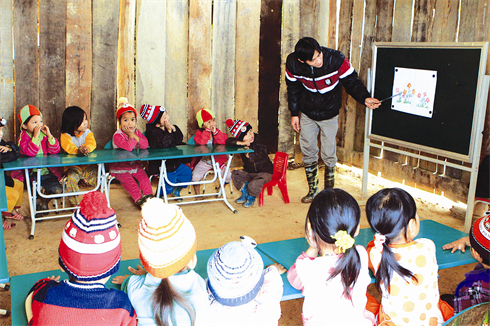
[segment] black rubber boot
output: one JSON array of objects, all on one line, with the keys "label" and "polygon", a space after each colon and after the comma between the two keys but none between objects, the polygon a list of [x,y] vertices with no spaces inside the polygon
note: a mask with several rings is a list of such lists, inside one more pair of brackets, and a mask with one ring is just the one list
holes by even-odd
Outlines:
[{"label": "black rubber boot", "polygon": [[334,188],[335,180],[335,167],[331,167],[325,166],[324,183],[324,189],[333,188]]},{"label": "black rubber boot", "polygon": [[319,182],[318,173],[318,162],[314,162],[309,164],[305,164],[305,171],[308,184],[309,188],[308,194],[304,197],[301,200],[302,203],[311,203],[318,192],[318,186]]}]

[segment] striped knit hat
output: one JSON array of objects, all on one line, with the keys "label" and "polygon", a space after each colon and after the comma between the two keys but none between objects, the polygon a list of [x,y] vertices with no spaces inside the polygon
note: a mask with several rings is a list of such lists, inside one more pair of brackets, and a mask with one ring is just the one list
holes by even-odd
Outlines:
[{"label": "striped knit hat", "polygon": [[196,118],[200,129],[201,128],[203,127],[203,123],[208,121],[214,118],[214,115],[212,111],[204,108],[203,108],[196,113]]},{"label": "striped knit hat", "polygon": [[120,234],[117,225],[116,215],[113,209],[108,207],[108,203],[105,195],[98,191],[94,191],[85,194],[80,204],[80,208],[74,213],[70,221],[66,223],[59,246],[59,264],[71,278],[81,281],[94,281],[102,279],[117,272],[119,268],[121,253]]},{"label": "striped knit hat", "polygon": [[161,106],[156,106],[147,104],[143,104],[140,109],[140,114],[142,118],[152,125],[159,123],[161,117],[166,110],[165,107]]},{"label": "striped knit hat", "polygon": [[240,141],[242,141],[246,135],[248,131],[252,129],[252,127],[248,122],[241,120],[238,119],[234,120],[229,119],[225,121],[227,122],[226,123],[229,128],[230,132],[234,138],[236,138]]},{"label": "striped knit hat", "polygon": [[166,278],[184,269],[195,255],[197,247],[196,233],[194,228],[190,221],[185,217],[179,206],[166,204],[161,198],[150,198],[142,207],[142,218],[139,225],[138,232],[138,242],[141,262],[148,273],[157,278]]},{"label": "striped knit hat", "polygon": [[27,105],[23,107],[18,114],[18,118],[20,121],[21,125],[23,125],[26,120],[31,116],[36,115],[38,115],[42,117],[42,115],[38,108],[35,106],[31,105]]},{"label": "striped knit hat", "polygon": [[474,250],[478,252],[482,259],[484,264],[490,264],[490,212],[486,212],[484,216],[476,221],[473,225],[470,231],[469,236],[471,246]]},{"label": "striped knit hat", "polygon": [[129,102],[127,98],[123,97],[121,97],[118,99],[117,106],[117,113],[116,111],[117,120],[119,120],[123,113],[130,111],[134,113],[136,119],[137,114],[136,110],[132,105],[127,102]]},{"label": "striped knit hat", "polygon": [[207,269],[208,278],[207,282],[208,290],[219,303],[226,306],[239,306],[247,303],[253,300],[258,294],[264,283],[264,265],[261,257],[257,251],[245,243],[236,241],[228,243],[217,250],[208,260]]}]

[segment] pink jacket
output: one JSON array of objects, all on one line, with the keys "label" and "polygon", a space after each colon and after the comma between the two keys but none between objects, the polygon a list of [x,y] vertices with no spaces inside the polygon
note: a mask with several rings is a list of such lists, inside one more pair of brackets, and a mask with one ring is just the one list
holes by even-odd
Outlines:
[{"label": "pink jacket", "polygon": [[[228,137],[225,133],[223,133],[220,129],[216,128],[216,131],[211,138],[211,131],[206,129],[197,129],[194,138],[196,145],[207,145],[211,140],[213,145],[224,145]],[[217,155],[214,160],[219,163],[221,168],[228,160],[228,155]]]},{"label": "pink jacket", "polygon": [[[19,151],[21,155],[30,156],[54,154],[58,154],[60,151],[60,145],[58,140],[53,137],[52,142],[48,141],[48,137],[42,132],[40,134],[39,139],[33,139],[31,135],[25,130],[22,130],[19,139]],[[25,180],[23,170],[17,170],[12,172],[11,176],[23,182]],[[60,180],[62,176],[62,170],[59,168],[49,168],[49,171],[52,173]]]},{"label": "pink jacket", "polygon": [[[114,133],[113,138],[113,149],[123,149],[131,152],[139,145],[139,149],[148,149],[148,141],[146,137],[136,128],[135,134],[139,137],[139,144],[135,139],[131,138],[120,129]],[[141,161],[129,161],[125,162],[111,163],[110,166],[110,170],[111,174],[128,173],[135,173],[139,170],[143,168]]]}]

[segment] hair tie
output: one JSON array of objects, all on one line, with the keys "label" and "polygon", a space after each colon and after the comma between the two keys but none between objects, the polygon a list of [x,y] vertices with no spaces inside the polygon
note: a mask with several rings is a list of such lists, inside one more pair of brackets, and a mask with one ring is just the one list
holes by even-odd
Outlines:
[{"label": "hair tie", "polygon": [[386,236],[384,235],[379,234],[381,233],[376,233],[374,236],[374,242],[375,248],[379,251],[383,251],[383,244],[384,244],[386,240]]},{"label": "hair tie", "polygon": [[351,248],[354,245],[355,241],[347,232],[343,230],[338,230],[335,235],[334,235],[330,237],[336,240],[335,245],[340,249],[341,253],[345,253],[346,250]]}]

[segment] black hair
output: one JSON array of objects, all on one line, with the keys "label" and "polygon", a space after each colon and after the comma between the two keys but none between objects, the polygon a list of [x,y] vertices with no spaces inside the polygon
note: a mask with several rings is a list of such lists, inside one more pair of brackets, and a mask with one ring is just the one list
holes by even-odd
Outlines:
[{"label": "black hair", "polygon": [[322,51],[321,47],[317,41],[313,38],[309,37],[303,37],[296,43],[295,48],[295,52],[296,57],[302,61],[307,61],[312,60],[312,59],[314,55],[315,51],[321,52]]},{"label": "black hair", "polygon": [[[307,222],[310,222],[312,240],[318,245],[322,243],[334,244],[337,241],[331,237],[341,230],[346,231],[353,239],[360,221],[360,209],[356,200],[348,193],[341,189],[334,188],[321,191],[314,199],[308,211],[305,228],[307,232]],[[335,265],[334,271],[327,280],[328,281],[340,274],[344,290],[344,294],[351,300],[351,289],[356,283],[360,270],[360,257],[354,245],[344,252]]]},{"label": "black hair", "polygon": [[416,276],[409,270],[401,266],[395,258],[395,255],[389,246],[390,243],[399,238],[403,234],[406,239],[407,237],[408,226],[411,219],[416,219],[416,205],[412,196],[404,190],[399,188],[386,188],[379,191],[368,199],[366,206],[366,212],[368,221],[371,227],[375,232],[385,236],[386,240],[383,244],[383,249],[380,263],[375,276],[376,282],[376,286],[379,291],[381,282],[388,291],[390,288],[390,281],[394,272],[406,279],[413,279],[417,280]]},{"label": "black hair", "polygon": [[[164,278],[152,295],[152,309],[154,313],[154,318],[156,325],[161,326],[177,325],[174,315],[173,306],[174,308],[174,302],[183,308],[188,313],[192,326],[195,324],[196,314],[193,306],[185,297],[173,288],[168,278]],[[168,322],[170,318],[171,323]]]},{"label": "black hair", "polygon": [[27,125],[28,122],[32,119],[33,115],[29,116],[22,124],[23,125]]},{"label": "black hair", "polygon": [[77,106],[70,106],[65,109],[62,116],[61,131],[62,134],[65,133],[75,136],[75,132],[78,128],[83,122],[86,115],[84,110]]}]

